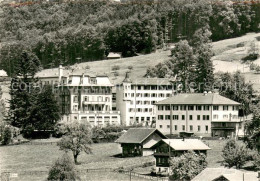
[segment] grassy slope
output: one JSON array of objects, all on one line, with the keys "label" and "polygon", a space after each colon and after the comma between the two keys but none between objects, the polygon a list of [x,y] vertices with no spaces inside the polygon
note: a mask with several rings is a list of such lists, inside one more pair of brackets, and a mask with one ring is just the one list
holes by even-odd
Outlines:
[{"label": "grassy slope", "polygon": [[[84,63],[74,65],[74,67],[82,68],[86,67],[86,65],[90,66],[91,70],[98,73],[106,73],[110,77],[112,82],[116,84],[117,83],[121,83],[125,75],[128,66],[133,66],[133,69],[131,75],[133,79],[144,76],[146,72],[146,70],[149,66],[153,66],[170,58],[170,51],[160,51],[148,55],[144,55],[135,57],[126,58],[111,60],[107,60]],[[248,48],[251,42],[251,41],[255,40],[255,37],[259,37],[260,33],[250,33],[241,37],[224,40],[212,43],[213,50],[216,55],[212,58],[216,72],[220,71],[225,72],[233,72],[239,70],[243,72],[251,75],[253,73],[249,73],[249,69],[248,65],[243,64],[240,62],[241,58],[245,57],[247,53]],[[119,72],[119,76],[115,77],[111,68],[111,67],[115,65],[121,66]],[[236,47],[240,44],[244,44],[244,47]],[[260,66],[260,58],[256,61]],[[250,80],[251,76],[247,76],[248,80]],[[260,48],[259,41],[258,43]]]}]

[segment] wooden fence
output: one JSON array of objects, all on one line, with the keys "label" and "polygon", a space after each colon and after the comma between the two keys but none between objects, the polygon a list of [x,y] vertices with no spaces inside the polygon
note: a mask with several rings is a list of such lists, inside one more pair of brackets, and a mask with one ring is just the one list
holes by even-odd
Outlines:
[{"label": "wooden fence", "polygon": [[120,173],[128,175],[131,181],[131,177],[133,176],[146,179],[148,180],[163,181],[168,181],[169,179],[165,177],[151,176],[138,173],[130,171],[125,171],[119,170],[121,171],[117,171],[117,173]]}]

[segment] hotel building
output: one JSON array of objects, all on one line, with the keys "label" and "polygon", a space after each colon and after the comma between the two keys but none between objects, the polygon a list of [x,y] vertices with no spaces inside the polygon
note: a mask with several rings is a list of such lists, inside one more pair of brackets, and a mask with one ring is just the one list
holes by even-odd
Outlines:
[{"label": "hotel building", "polygon": [[116,96],[117,108],[120,111],[121,115],[122,124],[127,126],[135,124],[150,125],[154,122],[155,124],[156,117],[155,106],[154,104],[159,101],[163,100],[171,96],[173,92],[173,88],[172,84],[170,80],[165,78],[143,78],[132,81],[129,76],[129,73],[127,73],[125,78],[120,86],[117,87],[117,92]]},{"label": "hotel building", "polygon": [[58,69],[58,72],[51,76],[49,73],[46,73],[47,76],[38,75],[40,81],[46,84],[55,84],[58,86],[54,87],[56,93],[57,99],[60,105],[62,117],[62,121],[67,122],[76,121],[81,123],[88,122],[94,126],[105,126],[109,124],[112,125],[120,125],[120,112],[116,110],[112,110],[112,87],[115,85],[112,85],[107,75],[96,75],[90,72],[86,73],[86,70],[75,70],[72,72],[64,69],[61,65]]},{"label": "hotel building", "polygon": [[228,136],[233,137],[237,136],[240,129],[242,125],[242,117],[239,117],[239,108],[241,104],[215,93],[194,93],[190,94],[179,94],[164,100],[156,103],[157,110],[156,115],[156,128],[160,131],[165,134],[178,134],[181,132],[189,132],[193,133],[198,136],[217,136],[226,137]]}]

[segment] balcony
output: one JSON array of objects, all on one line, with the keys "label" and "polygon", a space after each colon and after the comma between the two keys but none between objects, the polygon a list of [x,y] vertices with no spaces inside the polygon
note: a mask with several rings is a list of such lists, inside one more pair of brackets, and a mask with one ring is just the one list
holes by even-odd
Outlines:
[{"label": "balcony", "polygon": [[113,114],[117,115],[120,114],[120,111],[78,111],[79,114],[97,114],[95,115],[100,114],[100,115],[103,114]]},{"label": "balcony", "polygon": [[83,104],[86,105],[91,105],[95,104],[102,105],[108,103],[107,101],[83,101]]}]

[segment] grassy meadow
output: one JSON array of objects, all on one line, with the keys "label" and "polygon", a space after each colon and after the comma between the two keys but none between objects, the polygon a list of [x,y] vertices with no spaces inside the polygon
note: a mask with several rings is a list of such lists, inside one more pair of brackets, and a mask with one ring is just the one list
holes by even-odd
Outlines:
[{"label": "grassy meadow", "polygon": [[[24,180],[28,181],[39,180],[43,180],[47,178],[48,171],[53,164],[63,153],[56,144],[31,144],[22,144],[24,145],[6,146],[0,147],[0,168],[1,172],[17,173],[18,177],[11,178],[11,180]],[[137,167],[134,165],[141,165],[147,162],[155,161],[154,156],[125,158],[116,157],[121,151],[120,145],[115,143],[101,143],[92,145],[93,150],[93,154],[87,155],[83,153],[79,156],[78,160],[81,164],[76,166],[83,180],[129,180],[129,176],[122,174],[111,172],[96,171],[94,172],[86,172],[87,169],[107,168],[111,168],[126,167],[124,168],[134,167],[134,172],[145,174],[150,173],[152,167]],[[209,140],[204,142],[209,145],[212,150],[209,150],[207,155],[208,167],[220,167],[222,159],[221,155],[221,151],[226,141],[224,140]],[[142,178],[137,178],[133,177],[132,180],[139,180]]]}]

